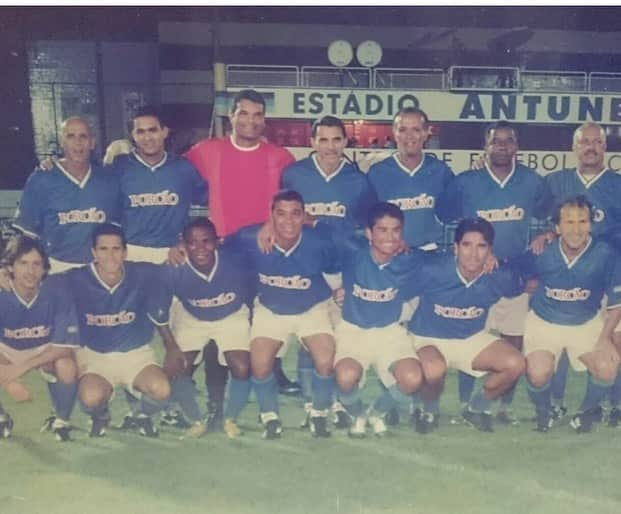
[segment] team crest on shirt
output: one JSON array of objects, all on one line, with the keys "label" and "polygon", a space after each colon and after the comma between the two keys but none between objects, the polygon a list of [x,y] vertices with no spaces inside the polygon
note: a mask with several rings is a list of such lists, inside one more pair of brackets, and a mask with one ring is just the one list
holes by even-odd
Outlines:
[{"label": "team crest on shirt", "polygon": [[509,207],[499,209],[477,210],[477,216],[478,216],[492,223],[494,222],[511,221],[518,221],[524,219],[525,213],[523,208],[513,205]]},{"label": "team crest on shirt", "polygon": [[164,206],[173,206],[179,204],[179,197],[177,193],[171,192],[168,189],[160,192],[154,193],[130,194],[128,197],[130,201],[130,205],[132,208],[137,207]]},{"label": "team crest on shirt", "polygon": [[435,204],[435,198],[425,193],[421,193],[420,195],[414,197],[404,198],[399,198],[388,200],[389,202],[398,206],[402,210],[410,210],[429,209],[434,208]]},{"label": "team crest on shirt", "polygon": [[443,306],[438,304],[434,304],[434,312],[435,314],[445,318],[458,319],[475,319],[481,317],[485,312],[484,308],[472,306],[463,308],[457,307]]},{"label": "team crest on shirt", "polygon": [[104,223],[106,220],[106,216],[105,212],[94,207],[88,209],[82,210],[75,209],[67,212],[58,212],[59,224],[62,225],[78,223]]},{"label": "team crest on shirt", "polygon": [[50,333],[50,328],[43,325],[32,327],[26,327],[15,329],[11,329],[5,328],[3,332],[4,332],[4,337],[8,339],[34,339],[45,338],[49,337]]},{"label": "team crest on shirt", "polygon": [[311,279],[303,277],[299,275],[291,276],[277,276],[279,275],[272,276],[259,273],[259,279],[261,283],[269,286],[287,289],[305,290],[310,288],[312,283]]},{"label": "team crest on shirt", "polygon": [[236,298],[236,294],[233,292],[224,293],[224,292],[217,296],[212,298],[188,299],[188,303],[194,307],[205,308],[220,307],[234,302]]},{"label": "team crest on shirt", "polygon": [[545,293],[547,297],[559,301],[567,302],[582,301],[586,300],[591,296],[591,291],[587,289],[582,289],[578,287],[572,289],[568,289],[552,288],[545,286]]},{"label": "team crest on shirt", "polygon": [[398,289],[391,287],[383,290],[379,290],[369,289],[361,287],[357,284],[353,284],[353,288],[352,295],[366,301],[375,302],[389,302],[395,299],[398,293]]},{"label": "team crest on shirt", "polygon": [[593,221],[596,222],[600,222],[604,221],[605,217],[605,213],[603,209],[595,208],[593,214]]},{"label": "team crest on shirt", "polygon": [[136,318],[135,312],[123,310],[123,311],[113,314],[85,314],[87,325],[91,326],[106,327],[111,327],[128,324],[132,323]]},{"label": "team crest on shirt", "polygon": [[346,206],[337,201],[332,202],[323,202],[305,203],[305,211],[309,214],[315,216],[324,216],[344,218],[346,215]]}]

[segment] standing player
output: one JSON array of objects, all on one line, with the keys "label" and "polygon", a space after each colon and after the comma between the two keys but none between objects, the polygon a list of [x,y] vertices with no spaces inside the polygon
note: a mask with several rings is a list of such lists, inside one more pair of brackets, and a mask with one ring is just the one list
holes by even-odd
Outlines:
[{"label": "standing player", "polygon": [[[500,121],[488,127],[485,134],[485,166],[483,170],[469,170],[458,175],[447,188],[438,203],[438,214],[443,221],[448,222],[465,218],[480,217],[490,222],[494,229],[494,255],[501,260],[518,256],[525,252],[529,243],[529,229],[532,218],[546,219],[549,213],[551,199],[542,177],[536,171],[515,162],[515,156],[518,150],[518,136],[516,131],[508,122]],[[488,328],[498,330],[503,340],[508,342],[521,352],[523,343],[524,323],[528,309],[528,294],[524,293],[514,298],[503,298],[492,308],[488,321]],[[515,388],[511,388],[503,397],[500,411],[497,417],[503,423],[518,423],[509,411]],[[469,401],[474,385],[474,378],[467,374],[459,373],[460,401],[465,404]]]},{"label": "standing player", "polygon": [[413,282],[420,295],[420,303],[408,326],[424,372],[425,384],[421,392],[424,400],[424,410],[419,415],[415,425],[418,433],[425,433],[437,428],[439,411],[438,400],[443,388],[447,368],[454,368],[476,377],[486,376],[483,386],[470,400],[462,412],[464,420],[484,432],[493,432],[491,411],[492,401],[498,398],[514,384],[524,371],[524,360],[519,351],[502,339],[487,333],[485,326],[489,310],[501,297],[515,297],[523,292],[523,283],[518,275],[507,270],[484,273],[485,264],[492,251],[494,240],[494,227],[482,218],[468,218],[459,223],[455,233],[454,255],[438,255],[430,264],[422,266]]},{"label": "standing player", "polygon": [[88,263],[90,259],[90,237],[94,227],[105,222],[118,222],[120,217],[118,184],[116,179],[91,163],[90,159],[95,143],[90,127],[86,121],[77,117],[71,117],[64,121],[61,128],[61,146],[63,150],[63,157],[52,165],[51,171],[35,170],[26,182],[14,223],[15,227],[25,234],[40,238],[50,259],[52,273],[58,272]]},{"label": "standing player", "polygon": [[[56,414],[45,421],[44,428],[51,429],[59,441],[70,441],[70,429],[69,420],[77,392],[77,370],[73,350],[77,345],[78,333],[76,313],[73,303],[57,277],[45,279],[49,266],[49,261],[39,241],[21,235],[9,243],[2,259],[2,265],[6,267],[11,279],[11,290],[0,290],[0,385],[19,402],[29,398],[29,391],[20,383],[20,378],[32,369],[39,369],[47,380],[49,391]],[[9,437],[13,426],[13,420],[0,404],[0,438]]]},{"label": "standing player", "polygon": [[257,246],[258,226],[243,229],[231,243],[248,257],[250,266],[257,274],[257,300],[254,307],[251,334],[251,356],[252,382],[261,413],[261,419],[265,426],[264,437],[270,439],[281,437],[282,426],[278,413],[278,403],[276,381],[273,371],[274,360],[277,354],[285,350],[288,336],[292,334],[298,336],[309,351],[313,359],[315,369],[313,375],[313,408],[310,421],[311,434],[315,437],[326,437],[330,435],[326,425],[327,410],[331,403],[333,388],[333,361],[335,344],[328,312],[328,304],[331,297],[331,291],[322,274],[334,272],[338,263],[330,236],[323,237],[319,229],[303,228],[305,218],[304,201],[298,192],[287,190],[275,194],[272,205],[272,221],[275,243],[271,251],[265,255]]},{"label": "standing player", "polygon": [[[249,344],[250,340],[249,310],[245,303],[247,296],[247,280],[241,266],[230,252],[218,248],[218,239],[214,225],[207,218],[196,218],[183,229],[183,238],[187,256],[185,264],[181,266],[168,265],[162,270],[166,300],[155,322],[162,325],[168,324],[168,313],[173,296],[180,300],[172,308],[170,322],[174,338],[183,352],[183,359],[186,364],[178,375],[171,376],[172,396],[183,408],[186,415],[193,423],[188,435],[199,437],[206,431],[221,426],[224,417],[224,428],[226,435],[233,439],[241,434],[236,420],[248,399],[250,388],[249,378],[250,368]],[[201,421],[199,409],[194,397],[195,389],[191,378],[204,347],[209,340],[215,340],[219,349],[221,364],[228,366],[231,376],[226,412],[223,411],[224,388],[218,391],[208,390],[211,411],[215,413],[217,419],[209,418],[206,426]],[[169,372],[170,367],[165,364],[164,369]]]},{"label": "standing player", "polygon": [[[137,427],[142,435],[155,438],[158,434],[149,416],[161,409],[159,402],[167,400],[170,394],[170,384],[163,370],[155,364],[155,355],[149,344],[153,334],[153,325],[147,313],[164,309],[158,302],[158,268],[150,263],[124,262],[127,252],[124,232],[116,225],[104,224],[97,227],[93,233],[92,246],[93,261],[90,265],[67,272],[66,278],[77,307],[82,348],[78,352],[78,362],[80,373],[79,398],[92,420],[91,437],[102,437],[110,420],[108,405],[115,385],[122,384],[133,393],[141,396],[139,410],[136,414]],[[174,353],[176,349],[168,332],[160,330],[167,351]]]},{"label": "standing player", "polygon": [[[550,382],[558,359],[565,350],[575,371],[589,371],[587,389],[578,413],[573,416],[570,424],[578,432],[588,432],[600,417],[598,406],[614,382],[618,372],[619,354],[611,339],[621,317],[621,267],[619,254],[605,242],[592,239],[590,235],[594,211],[589,201],[582,195],[563,201],[555,210],[553,219],[559,239],[546,247],[542,255],[527,254],[524,260],[518,259],[515,264],[538,277],[539,285],[533,296],[530,312],[526,320],[525,347],[529,393],[537,412],[537,431],[546,432],[551,426]],[[608,295],[608,311],[604,322],[598,314],[604,293]]]},{"label": "standing player", "polygon": [[[341,401],[354,419],[349,435],[355,438],[364,437],[368,421],[376,436],[383,436],[387,431],[384,418],[390,409],[400,400],[416,391],[422,383],[422,371],[405,329],[399,322],[403,302],[408,298],[403,295],[402,287],[410,271],[418,265],[422,251],[409,255],[396,255],[401,251],[404,216],[398,206],[385,202],[381,202],[372,207],[368,215],[367,245],[345,257],[342,274],[344,298],[342,318],[336,328],[337,349],[335,359],[335,373]],[[363,379],[365,371],[372,364],[385,388],[382,394],[365,414],[359,392],[359,384]]]}]

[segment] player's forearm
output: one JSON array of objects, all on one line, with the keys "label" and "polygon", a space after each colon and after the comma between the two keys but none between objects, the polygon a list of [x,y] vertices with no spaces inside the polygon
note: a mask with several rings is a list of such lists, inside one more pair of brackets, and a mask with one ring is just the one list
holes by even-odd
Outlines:
[{"label": "player's forearm", "polygon": [[163,343],[164,348],[167,352],[172,351],[178,350],[180,349],[178,344],[168,325],[158,325],[157,328]]},{"label": "player's forearm", "polygon": [[607,310],[604,325],[600,335],[600,339],[605,338],[610,340],[613,336],[615,331],[618,327],[621,319],[621,305]]}]

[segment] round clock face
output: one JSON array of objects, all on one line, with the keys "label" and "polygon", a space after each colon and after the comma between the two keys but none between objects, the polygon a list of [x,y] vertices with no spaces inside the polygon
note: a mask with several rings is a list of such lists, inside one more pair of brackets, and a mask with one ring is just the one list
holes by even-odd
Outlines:
[{"label": "round clock face", "polygon": [[348,65],[353,60],[353,50],[351,45],[348,41],[342,40],[335,40],[328,46],[328,58],[331,64],[338,67],[343,67]]},{"label": "round clock face", "polygon": [[382,56],[382,47],[377,42],[370,40],[366,40],[359,44],[356,51],[356,56],[359,63],[365,67],[373,67],[380,63]]}]

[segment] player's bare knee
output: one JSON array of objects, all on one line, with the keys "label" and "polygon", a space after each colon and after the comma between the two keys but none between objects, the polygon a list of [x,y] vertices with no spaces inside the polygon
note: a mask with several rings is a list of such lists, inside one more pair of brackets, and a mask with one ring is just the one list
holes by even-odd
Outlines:
[{"label": "player's bare knee", "polygon": [[109,399],[110,393],[103,388],[90,384],[83,386],[81,385],[79,389],[79,397],[81,402],[88,408],[96,408],[105,404]]},{"label": "player's bare knee", "polygon": [[228,363],[230,372],[233,377],[240,380],[247,380],[250,375],[250,365],[249,361],[241,359],[237,359]]},{"label": "player's bare knee", "polygon": [[423,377],[422,372],[418,369],[413,368],[406,371],[405,373],[401,373],[399,377],[397,378],[397,382],[399,389],[402,393],[407,395],[416,392],[421,386],[423,381]]},{"label": "player's bare knee", "polygon": [[616,378],[618,370],[618,365],[610,360],[606,359],[593,359],[593,360],[589,367],[589,371],[596,380],[606,383],[612,383]]},{"label": "player's bare knee", "polygon": [[337,384],[340,390],[346,392],[350,392],[357,385],[360,380],[361,376],[360,371],[356,367],[345,364],[342,364],[336,367],[335,376]]},{"label": "player's bare knee", "polygon": [[316,372],[321,376],[328,376],[332,374],[333,370],[333,359],[331,355],[324,357],[316,358],[314,362]]},{"label": "player's bare knee", "polygon": [[423,370],[424,378],[426,382],[432,385],[437,385],[442,383],[445,379],[447,371],[447,366],[443,361],[439,360],[432,360],[427,362],[423,363]]},{"label": "player's bare knee", "polygon": [[158,401],[162,401],[168,399],[171,393],[171,389],[170,382],[162,376],[162,377],[157,376],[150,379],[145,386],[146,386],[143,392],[153,399]]},{"label": "player's bare knee", "polygon": [[506,358],[505,365],[505,369],[511,376],[516,378],[520,376],[525,373],[526,367],[526,363],[524,358],[516,351]]},{"label": "player's bare knee", "polygon": [[71,384],[77,381],[78,376],[78,372],[76,363],[74,359],[70,357],[65,357],[59,359],[55,361],[54,366],[54,372],[57,379],[66,384]]}]

